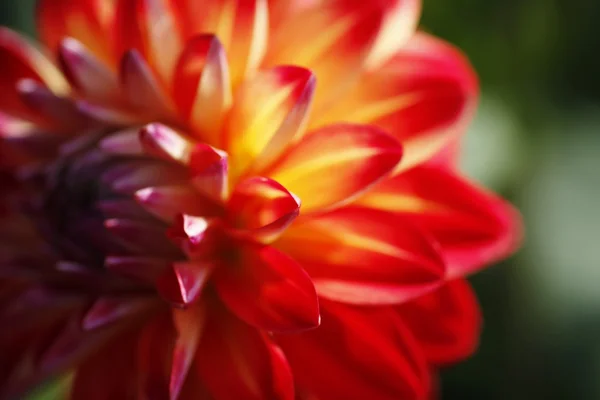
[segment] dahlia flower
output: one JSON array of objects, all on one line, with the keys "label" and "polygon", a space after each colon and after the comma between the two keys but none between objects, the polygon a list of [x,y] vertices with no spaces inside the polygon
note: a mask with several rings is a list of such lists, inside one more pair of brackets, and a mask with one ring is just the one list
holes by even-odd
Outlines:
[{"label": "dahlia flower", "polygon": [[73,374],[70,397],[78,399],[354,400],[429,399],[438,391],[432,381],[438,367],[466,357],[475,349],[481,323],[476,300],[465,276],[513,252],[518,240],[518,218],[510,205],[461,176],[454,164],[460,139],[475,109],[478,85],[470,65],[457,49],[416,29],[421,3],[411,0],[39,0],[37,22],[42,47],[7,29],[0,30],[0,237],[0,398],[14,398],[54,375]]}]

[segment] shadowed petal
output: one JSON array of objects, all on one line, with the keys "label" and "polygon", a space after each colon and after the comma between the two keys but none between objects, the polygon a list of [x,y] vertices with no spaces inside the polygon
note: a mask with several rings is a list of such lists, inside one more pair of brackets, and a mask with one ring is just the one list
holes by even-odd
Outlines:
[{"label": "shadowed petal", "polygon": [[263,330],[274,331],[302,330],[317,327],[319,323],[318,299],[313,285],[307,273],[292,259],[283,253],[273,248],[254,244],[239,244],[234,261],[220,267],[214,278],[214,284],[221,299],[233,312],[246,322]]},{"label": "shadowed petal", "polygon": [[520,219],[517,212],[503,200],[461,177],[447,168],[422,166],[413,169],[382,182],[357,202],[361,205],[404,216],[431,234],[441,245],[448,267],[447,276],[456,277],[472,273],[487,264],[505,257],[514,251],[520,242],[522,229]]},{"label": "shadowed petal", "polygon": [[392,310],[384,308],[356,308],[331,302],[323,302],[323,322],[319,328],[308,332],[291,335],[279,335],[275,338],[284,351],[292,368],[296,381],[300,387],[306,387],[319,399],[363,400],[367,399],[388,400],[419,400],[427,398],[429,390],[429,368],[417,345],[402,321]]},{"label": "shadowed petal", "polygon": [[136,200],[148,211],[154,215],[168,222],[172,222],[176,216],[180,214],[201,215],[205,217],[218,215],[221,211],[220,207],[212,201],[203,196],[195,190],[187,186],[162,186],[158,187],[150,187],[139,190],[135,193]]},{"label": "shadowed petal", "polygon": [[183,306],[194,303],[200,297],[201,293],[214,269],[214,264],[197,262],[178,262],[172,264],[171,267],[166,269],[157,280],[157,288],[162,297],[168,301],[176,305]]},{"label": "shadowed petal", "polygon": [[66,95],[69,90],[69,85],[54,64],[25,39],[18,34],[4,27],[0,27],[0,65],[2,65],[2,73],[0,77],[0,88],[2,92],[0,99],[0,108],[4,112],[19,117],[31,117],[32,113],[21,100],[16,83],[23,79],[30,79],[45,86],[56,95]]},{"label": "shadowed petal", "polygon": [[209,145],[220,146],[221,142],[221,128],[225,113],[230,106],[232,99],[229,71],[224,48],[214,35],[200,35],[191,39],[186,43],[186,47],[180,57],[175,71],[173,85],[173,93],[174,99],[183,117],[188,120],[195,135]]},{"label": "shadowed petal", "polygon": [[202,143],[198,143],[193,149],[190,157],[189,166],[192,176],[192,182],[197,190],[212,199],[218,202],[225,200],[228,195],[228,155],[224,152]]},{"label": "shadowed petal", "polygon": [[430,291],[440,285],[445,273],[445,266],[440,254],[432,241],[406,219],[386,212],[359,208],[347,207],[320,216],[301,218],[287,230],[274,245],[289,254],[302,265],[311,276],[320,296],[342,302],[358,304],[396,304],[405,302]]},{"label": "shadowed petal", "polygon": [[250,399],[255,400],[290,400],[294,399],[293,379],[286,360],[280,349],[272,343],[271,339],[265,334],[254,328],[247,325],[224,310],[217,309],[212,312],[207,321],[205,330],[199,347],[197,360],[199,375],[215,399],[228,400]]},{"label": "shadowed petal", "polygon": [[436,364],[445,364],[457,361],[471,355],[477,347],[482,323],[478,303],[474,293],[467,281],[459,279],[447,283],[435,291],[396,308],[399,314],[420,345],[429,362]]},{"label": "shadowed petal", "polygon": [[300,200],[278,183],[268,178],[255,177],[244,180],[236,186],[228,203],[228,213],[232,224],[253,238],[264,243],[269,243],[276,239],[293,221],[298,216],[300,208]]},{"label": "shadowed petal", "polygon": [[401,159],[403,149],[396,140],[380,130],[369,126],[351,125],[333,125],[309,134],[287,151],[279,162],[267,174],[303,200],[303,213],[308,213],[338,206],[349,201],[391,172]]}]

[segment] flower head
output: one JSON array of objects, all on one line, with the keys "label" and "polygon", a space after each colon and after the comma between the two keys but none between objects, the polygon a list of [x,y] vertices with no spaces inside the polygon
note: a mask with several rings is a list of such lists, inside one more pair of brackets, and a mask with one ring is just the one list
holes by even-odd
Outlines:
[{"label": "flower head", "polygon": [[9,29],[0,30],[0,237],[0,353],[0,395],[15,396],[51,375],[74,370],[73,399],[163,398],[168,399],[425,399],[432,395],[430,370],[468,355],[476,346],[480,317],[473,294],[463,277],[514,251],[519,221],[509,205],[460,176],[454,165],[457,143],[476,106],[477,84],[470,66],[457,50],[425,33],[415,32],[420,6],[419,0],[111,0],[39,0],[37,20],[43,51]]}]

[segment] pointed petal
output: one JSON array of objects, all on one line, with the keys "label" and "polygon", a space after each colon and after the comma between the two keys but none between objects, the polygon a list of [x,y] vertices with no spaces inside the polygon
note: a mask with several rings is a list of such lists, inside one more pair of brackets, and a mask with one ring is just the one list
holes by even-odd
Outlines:
[{"label": "pointed petal", "polygon": [[180,57],[174,74],[173,91],[174,98],[184,118],[189,121],[195,135],[209,145],[219,146],[221,141],[221,128],[225,114],[231,105],[232,97],[228,66],[225,51],[218,39],[213,35],[200,35],[186,41],[186,47]]},{"label": "pointed petal", "polygon": [[117,58],[132,49],[139,51],[149,64],[153,66],[160,77],[163,84],[170,82],[177,60],[183,48],[183,38],[181,29],[180,16],[175,0],[131,0],[118,2],[115,7],[116,28]]},{"label": "pointed petal", "polygon": [[472,354],[477,347],[482,323],[481,316],[477,300],[468,282],[462,279],[458,279],[447,283],[435,291],[396,308],[398,313],[420,345],[429,362],[437,365],[455,362]]},{"label": "pointed petal", "polygon": [[405,216],[428,232],[440,243],[448,265],[448,277],[456,277],[475,272],[484,265],[498,260],[507,256],[516,250],[521,240],[522,227],[518,213],[503,200],[461,177],[454,172],[442,167],[423,167],[412,169],[380,184],[358,201],[361,205]]},{"label": "pointed petal", "polygon": [[284,331],[308,329],[319,326],[319,310],[317,296],[313,285],[308,275],[294,260],[274,248],[249,243],[239,245],[236,260],[219,268],[214,278],[214,284],[221,299],[235,314],[248,323],[261,329],[269,331]]},{"label": "pointed petal", "polygon": [[179,251],[167,238],[167,233],[165,229],[155,223],[114,218],[106,220],[104,224],[105,228],[114,236],[119,239],[119,243],[136,255],[163,257],[176,257],[181,256]]},{"label": "pointed petal", "polygon": [[186,165],[190,159],[190,154],[193,148],[193,142],[188,139],[174,130],[162,124],[154,123],[146,126],[140,131],[140,140],[145,150],[150,154],[173,160]]},{"label": "pointed petal", "polygon": [[391,310],[383,308],[357,308],[325,301],[323,307],[323,322],[319,328],[308,332],[292,335],[278,335],[276,339],[287,356],[299,386],[308,388],[318,399],[334,399],[357,400],[371,399],[384,400],[419,400],[427,398],[429,390],[429,368],[416,343],[398,316]]},{"label": "pointed petal", "polygon": [[95,301],[91,308],[87,311],[82,322],[82,326],[84,330],[92,330],[97,329],[139,313],[148,305],[147,299],[132,299],[128,297],[104,297]]},{"label": "pointed petal", "polygon": [[169,98],[155,77],[153,72],[137,50],[130,50],[122,57],[120,72],[120,81],[125,94],[130,103],[140,111],[155,120],[160,120],[167,119],[173,115],[174,106],[169,102]]},{"label": "pointed petal", "polygon": [[347,207],[319,216],[301,219],[291,226],[274,245],[289,254],[302,265],[311,276],[320,296],[342,302],[358,304],[397,304],[407,301],[430,291],[440,285],[445,273],[444,263],[440,254],[432,241],[405,219],[386,212],[351,207]]},{"label": "pointed petal", "polygon": [[79,42],[72,38],[64,38],[59,47],[59,57],[64,73],[73,85],[86,97],[95,100],[107,103],[119,98],[120,95],[118,81],[115,73],[108,68],[105,64]]},{"label": "pointed petal", "polygon": [[283,150],[289,146],[294,138],[301,135],[307,118],[315,86],[314,75],[307,69],[291,66],[281,66],[268,70],[262,71],[244,83],[236,93],[231,111],[227,119],[225,148],[230,156],[236,176],[240,175],[249,167],[253,170],[260,170],[276,160]]},{"label": "pointed petal", "polygon": [[114,25],[114,13],[113,0],[79,0],[75,2],[71,0],[40,0],[37,2],[36,23],[39,30],[40,37],[51,51],[56,52],[63,38],[72,37],[81,43],[98,57],[106,62],[112,61],[109,37]]},{"label": "pointed petal", "polygon": [[22,102],[15,83],[23,79],[31,79],[45,86],[56,95],[65,95],[69,90],[69,85],[55,65],[31,44],[18,34],[4,27],[0,27],[0,62],[3,71],[0,77],[0,88],[2,92],[0,99],[0,109],[4,112],[18,117],[27,118],[33,114]]},{"label": "pointed petal", "polygon": [[268,178],[257,177],[246,179],[236,186],[228,203],[229,218],[232,224],[256,240],[266,243],[274,241],[293,221],[299,215],[300,205],[300,200],[278,183]]},{"label": "pointed petal", "polygon": [[164,299],[176,305],[183,306],[194,303],[200,296],[206,284],[214,269],[214,264],[197,262],[176,262],[171,265],[171,268],[167,268],[157,281],[157,290]]},{"label": "pointed petal", "polygon": [[135,193],[136,200],[148,211],[159,218],[167,222],[172,222],[176,216],[180,214],[201,215],[205,217],[218,215],[221,211],[220,207],[193,189],[186,186],[162,186],[158,187],[150,187],[139,190]]},{"label": "pointed petal", "polygon": [[129,155],[138,156],[144,153],[141,142],[138,128],[132,128],[130,129],[125,129],[114,133],[103,138],[99,143],[99,147],[105,152],[116,155]]},{"label": "pointed petal", "polygon": [[126,194],[132,194],[141,189],[151,186],[173,185],[184,184],[187,180],[185,169],[171,163],[153,162],[139,163],[139,165],[124,165],[120,175],[116,177],[111,177],[111,173],[107,171],[103,177],[116,192]]},{"label": "pointed petal", "polygon": [[197,302],[194,306],[183,310],[173,309],[173,316],[175,328],[178,334],[173,352],[173,360],[169,387],[171,400],[177,400],[182,390],[187,375],[195,356],[205,323],[206,313],[203,303]]},{"label": "pointed petal", "polygon": [[228,197],[228,158],[227,153],[202,143],[198,143],[193,149],[190,158],[189,165],[192,175],[192,182],[197,190],[212,199],[220,203]]},{"label": "pointed petal", "polygon": [[334,207],[350,201],[356,196],[390,173],[400,160],[402,155],[402,148],[396,140],[380,130],[369,126],[349,125],[334,125],[309,134],[291,148],[267,175],[278,182],[302,199],[304,214]]},{"label": "pointed petal", "polygon": [[182,8],[184,17],[184,25],[188,36],[210,32],[217,36],[225,48],[231,73],[231,78],[234,89],[243,80],[245,76],[256,69],[260,64],[266,50],[268,38],[268,9],[266,0],[218,0],[207,2],[200,2],[192,0],[187,0]]},{"label": "pointed petal", "polygon": [[105,262],[105,266],[109,271],[147,283],[153,284],[156,280],[170,265],[169,261],[156,258],[141,257],[111,256],[106,258]]},{"label": "pointed petal", "polygon": [[224,400],[255,399],[284,400],[294,400],[293,379],[286,360],[279,348],[275,346],[267,335],[252,327],[245,324],[222,309],[216,309],[208,319],[199,349],[197,359],[199,376],[215,399]]},{"label": "pointed petal", "polygon": [[428,160],[453,138],[463,133],[473,114],[478,95],[478,87],[475,75],[469,63],[459,51],[444,42],[420,32],[410,40],[405,47],[379,68],[367,72],[362,76],[358,85],[326,113],[317,116],[313,121],[313,126],[322,126],[341,121],[365,124],[373,124],[385,130],[401,140],[405,149],[405,156],[400,166],[403,170]]},{"label": "pointed petal", "polygon": [[315,112],[319,112],[331,103],[336,102],[348,87],[357,79],[366,58],[379,32],[385,13],[384,2],[343,0],[341,1],[314,2],[311,7],[305,7],[281,24],[272,35],[267,55],[264,62],[265,66],[271,66],[291,64],[307,68],[315,73],[318,84],[315,97]]}]

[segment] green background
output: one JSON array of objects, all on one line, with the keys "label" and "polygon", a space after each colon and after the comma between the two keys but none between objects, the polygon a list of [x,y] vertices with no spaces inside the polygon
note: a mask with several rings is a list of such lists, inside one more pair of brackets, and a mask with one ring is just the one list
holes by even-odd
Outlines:
[{"label": "green background", "polygon": [[[485,327],[480,350],[469,360],[442,373],[443,399],[512,400],[557,400],[600,399],[600,265],[600,74],[600,0],[424,0],[423,28],[458,45],[469,56],[480,76],[482,91],[481,107],[468,135],[463,167],[466,173],[509,198],[522,211],[527,229],[526,243],[516,256],[472,278],[480,297],[485,318]],[[0,23],[32,33],[32,0],[1,0],[0,5]],[[56,399],[59,393],[51,389],[40,392],[43,399]]]}]

